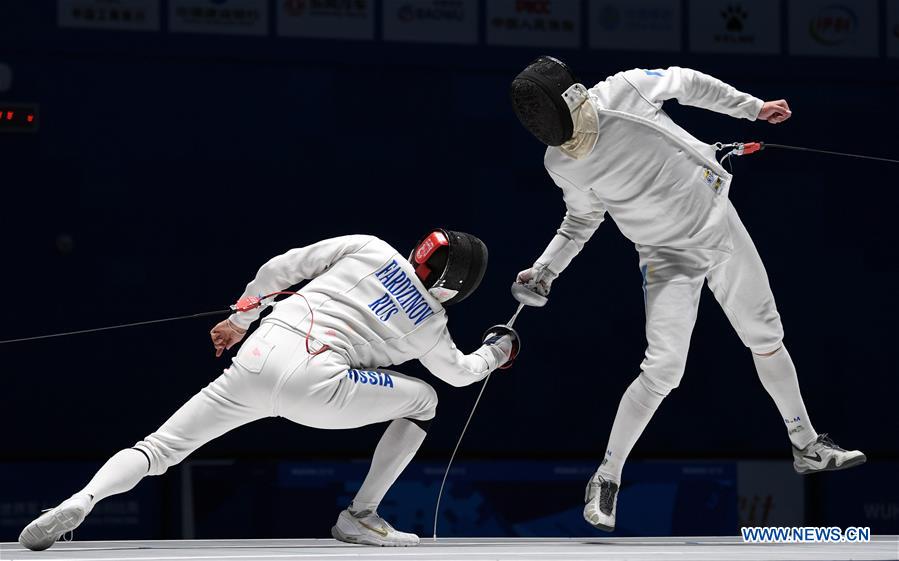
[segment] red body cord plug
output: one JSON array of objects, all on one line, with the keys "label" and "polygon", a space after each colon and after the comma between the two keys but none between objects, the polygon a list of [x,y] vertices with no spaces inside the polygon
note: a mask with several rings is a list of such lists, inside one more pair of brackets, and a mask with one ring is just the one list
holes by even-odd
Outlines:
[{"label": "red body cord plug", "polygon": [[313,357],[330,349],[329,345],[325,344],[315,352],[311,351],[309,342],[311,333],[314,327],[314,314],[311,306],[305,296],[297,292],[289,291],[277,291],[266,295],[244,297],[238,300],[231,308],[238,312],[246,312],[257,308],[262,305],[262,301],[271,297],[278,295],[295,295],[303,298],[309,308],[310,314],[310,327],[309,331],[305,336],[305,344],[307,353]]},{"label": "red body cord plug", "polygon": [[748,142],[743,144],[742,154],[746,155],[754,153],[764,149],[764,143],[760,142]]}]

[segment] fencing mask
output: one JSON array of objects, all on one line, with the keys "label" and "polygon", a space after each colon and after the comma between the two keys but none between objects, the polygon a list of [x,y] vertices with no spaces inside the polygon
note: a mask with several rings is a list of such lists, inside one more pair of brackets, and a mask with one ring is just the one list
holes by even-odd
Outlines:
[{"label": "fencing mask", "polygon": [[409,260],[415,269],[417,275],[431,294],[445,305],[455,304],[462,301],[478,287],[486,270],[488,254],[485,244],[478,238],[469,234],[441,229],[437,229],[432,231],[419,241],[410,255]]},{"label": "fencing mask", "polygon": [[570,70],[564,63],[554,57],[542,56],[526,67],[512,82],[510,92],[513,109],[523,126],[547,146],[559,146],[572,139],[575,132],[575,124],[571,114],[587,100],[587,92],[583,85],[579,84]]}]

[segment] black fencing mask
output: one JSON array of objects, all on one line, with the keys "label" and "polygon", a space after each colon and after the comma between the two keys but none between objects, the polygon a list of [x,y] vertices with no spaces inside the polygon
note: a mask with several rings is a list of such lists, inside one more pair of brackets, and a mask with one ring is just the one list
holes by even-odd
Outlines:
[{"label": "black fencing mask", "polygon": [[485,244],[475,236],[460,232],[438,229],[430,232],[417,243],[408,260],[415,268],[416,274],[431,294],[445,305],[455,304],[462,301],[478,287],[486,271],[488,254]]},{"label": "black fencing mask", "polygon": [[542,56],[530,64],[512,81],[510,95],[514,111],[524,127],[546,145],[559,146],[573,137],[574,125],[571,115],[571,110],[562,95],[577,82],[573,74],[563,62],[550,56]]}]

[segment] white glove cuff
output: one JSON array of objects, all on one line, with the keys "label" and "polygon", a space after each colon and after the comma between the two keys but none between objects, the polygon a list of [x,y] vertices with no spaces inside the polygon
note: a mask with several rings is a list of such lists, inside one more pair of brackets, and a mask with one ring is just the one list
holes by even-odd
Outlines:
[{"label": "white glove cuff", "polygon": [[495,370],[504,360],[506,356],[506,353],[495,345],[483,345],[473,353],[483,359],[487,365],[487,372]]},{"label": "white glove cuff", "polygon": [[242,329],[247,330],[251,324],[254,318],[248,317],[248,313],[235,313],[228,317],[229,322],[237,327]]},{"label": "white glove cuff", "polygon": [[580,250],[577,243],[570,239],[560,234],[556,234],[541,256],[540,256],[535,264],[535,268],[545,268],[556,275],[560,274],[570,263]]}]

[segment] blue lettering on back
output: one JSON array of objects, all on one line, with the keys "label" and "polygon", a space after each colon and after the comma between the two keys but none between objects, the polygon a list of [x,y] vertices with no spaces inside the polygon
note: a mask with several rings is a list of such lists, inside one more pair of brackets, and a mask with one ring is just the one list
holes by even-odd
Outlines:
[{"label": "blue lettering on back", "polygon": [[[368,306],[383,321],[388,321],[397,311],[397,304],[417,326],[435,313],[419,290],[415,286],[413,281],[394,259],[375,274],[375,275],[388,292]],[[395,305],[391,299],[391,294],[397,300]]]}]

